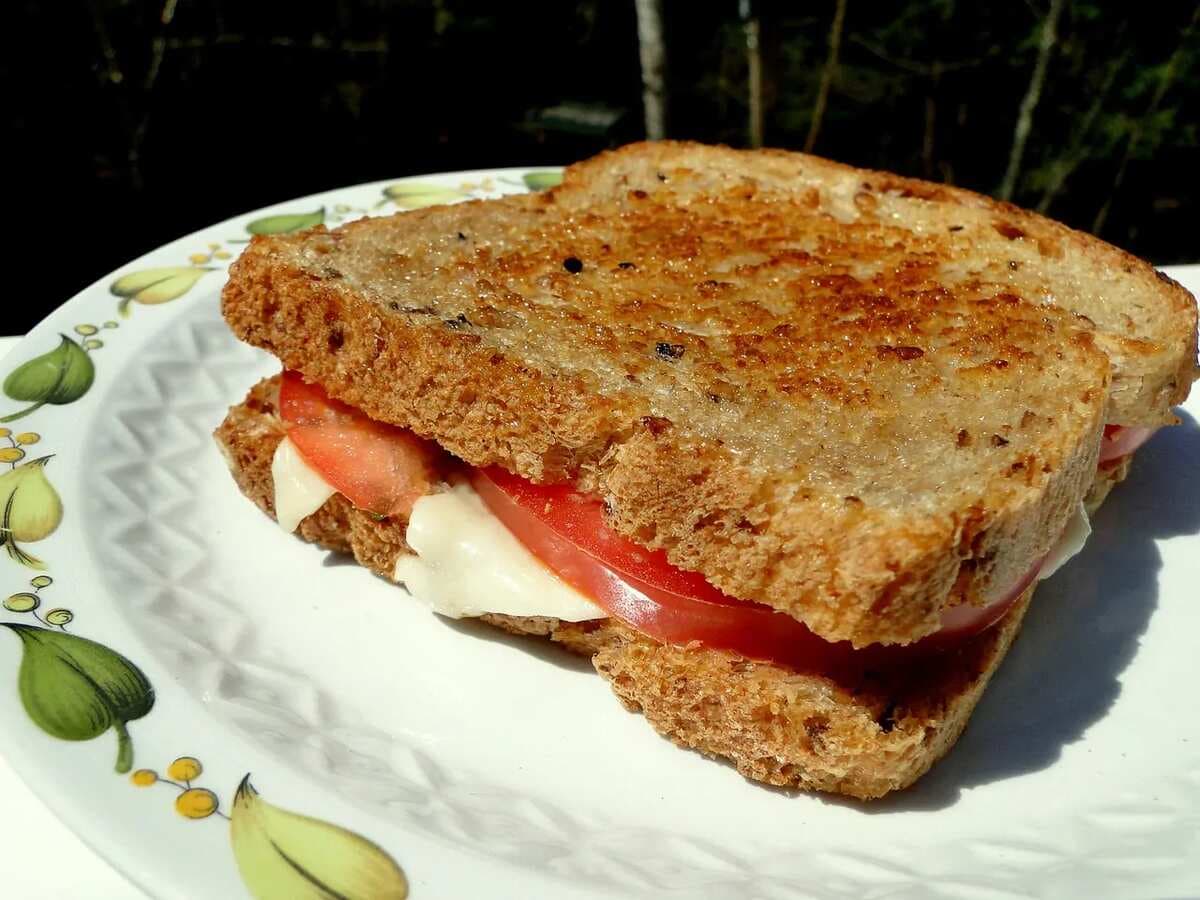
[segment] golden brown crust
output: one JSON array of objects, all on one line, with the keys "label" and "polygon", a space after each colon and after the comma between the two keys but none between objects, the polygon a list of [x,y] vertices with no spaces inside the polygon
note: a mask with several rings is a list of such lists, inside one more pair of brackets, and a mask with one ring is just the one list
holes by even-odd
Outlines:
[{"label": "golden brown crust", "polygon": [[[613,619],[570,624],[546,617],[483,616],[483,620],[513,633],[548,637],[573,652],[589,656],[626,707],[643,712],[655,729],[678,744],[731,762],[748,778],[772,784],[870,799],[910,785],[955,743],[979,697],[1015,635],[1033,589],[1028,590],[1006,622],[951,653],[933,657],[902,672],[804,673],[746,660],[724,652],[660,645]],[[244,403],[233,408],[214,434],[241,490],[269,515],[273,515],[272,455],[285,430],[275,412],[276,378],[255,385]],[[337,495],[300,524],[300,537],[331,549],[352,552],[361,564],[388,578],[400,553],[407,552],[403,521],[376,521]]]},{"label": "golden brown crust", "polygon": [[1113,363],[1114,382],[1105,416],[1106,423],[1128,425],[1175,424],[1171,407],[1184,401],[1197,374],[1197,304],[1188,290],[1152,265],[1110,244],[1019,207],[960,188],[850,166],[804,154],[769,149],[749,152],[682,142],[662,141],[631,145],[603,153],[568,169],[565,181],[615,183],[627,190],[645,189],[674,168],[698,170],[716,184],[752,181],[758,190],[789,193],[808,192],[817,211],[860,224],[898,218],[916,232],[938,234],[941,253],[962,260],[963,267],[982,280],[1010,285],[1022,297],[1044,299],[1083,318],[1095,330],[1098,343]]},{"label": "golden brown crust", "polygon": [[[787,611],[830,640],[908,642],[935,629],[941,610],[1011,582],[1048,548],[1090,482],[1108,395],[1106,330],[1044,301],[1045,280],[1064,293],[1051,264],[1076,237],[1017,216],[1024,237],[1005,237],[1008,210],[955,191],[924,198],[909,183],[866,172],[841,204],[843,168],[792,154],[749,155],[688,144],[634,147],[572,168],[556,192],[434,209],[253,243],[233,269],[222,303],[233,330],[378,419],[411,427],[475,465],[498,463],[537,480],[577,479],[582,489],[605,496],[615,528],[736,595]],[[994,273],[995,253],[969,249],[1002,240],[1018,266]],[[1180,368],[1177,355],[1161,349],[1144,357]],[[1157,308],[1180,299],[1162,287]],[[907,219],[883,214],[904,203]]]}]

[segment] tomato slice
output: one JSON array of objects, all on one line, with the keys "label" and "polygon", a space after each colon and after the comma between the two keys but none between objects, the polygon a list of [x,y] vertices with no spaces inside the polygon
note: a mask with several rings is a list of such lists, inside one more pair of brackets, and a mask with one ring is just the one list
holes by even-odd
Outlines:
[{"label": "tomato slice", "polygon": [[[539,485],[497,467],[470,470],[470,482],[489,508],[531,552],[564,581],[593,600],[608,613],[659,642],[677,645],[696,644],[794,668],[836,671],[843,667],[882,666],[908,663],[924,652],[945,650],[999,622],[1037,574],[1041,561],[1003,597],[983,608],[963,605],[945,613],[940,631],[909,646],[854,649],[848,641],[830,642],[817,636],[795,618],[766,606],[729,597],[698,574],[671,565],[663,551],[652,551],[622,537],[607,524],[602,500],[579,493],[568,485]],[[407,515],[416,499],[429,491],[436,477],[435,463],[444,451],[404,429],[376,422],[356,409],[329,397],[319,385],[309,383],[296,371],[283,372],[279,406],[290,436],[302,456],[355,505],[380,515]]]},{"label": "tomato slice", "polygon": [[1101,444],[1099,458],[1099,464],[1112,463],[1132,453],[1153,436],[1157,429],[1153,427],[1133,426],[1105,425]]},{"label": "tomato slice", "polygon": [[307,381],[298,371],[284,370],[281,376],[279,398],[281,418],[292,425],[316,425],[333,423],[350,424],[360,420],[372,421],[354,407],[329,397],[321,386]]},{"label": "tomato slice", "polygon": [[[494,465],[483,471],[483,491],[486,501],[489,482],[522,507],[534,513],[537,519],[578,548],[599,559],[610,568],[630,578],[651,584],[662,591],[689,596],[712,603],[742,604],[711,585],[701,574],[680,569],[667,561],[665,552],[649,550],[617,534],[606,522],[602,500],[582,494],[567,484],[542,485],[534,483]],[[472,480],[478,492],[481,479],[477,477]]]},{"label": "tomato slice", "polygon": [[421,439],[408,430],[374,421],[352,407],[328,397],[320,386],[306,382],[298,372],[285,371],[281,379],[280,396],[280,415],[289,425],[287,433],[302,457],[355,506],[379,516],[406,516],[417,499],[428,492],[435,478],[434,462],[442,451],[434,444]]},{"label": "tomato slice", "polygon": [[899,663],[931,650],[943,650],[999,622],[1037,575],[1041,561],[1010,591],[987,607],[960,606],[945,613],[942,630],[907,647],[872,647],[855,650],[848,641],[832,642],[821,639],[795,618],[766,606],[730,598],[695,573],[682,571],[667,561],[664,551],[649,551],[616,534],[605,521],[602,501],[584,496],[565,485],[538,485],[496,467],[471,472],[471,483],[489,508],[527,548],[562,579],[593,600],[607,612],[660,642],[681,645],[693,643],[791,667],[828,670],[849,665],[884,665]]}]

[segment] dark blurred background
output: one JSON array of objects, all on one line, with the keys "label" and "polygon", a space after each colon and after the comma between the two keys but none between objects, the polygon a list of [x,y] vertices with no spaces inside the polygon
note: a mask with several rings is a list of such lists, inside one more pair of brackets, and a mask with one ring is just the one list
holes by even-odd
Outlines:
[{"label": "dark blurred background", "polygon": [[311,4],[222,0],[43,2],[10,0],[2,56],[9,180],[26,255],[49,253],[50,263],[9,266],[15,285],[0,330],[18,334],[87,283],[161,243],[238,212],[317,190],[406,174],[504,165],[565,163],[646,134],[810,150],[845,161],[958,184],[1031,206],[1161,264],[1199,261],[1200,6],[1196,2],[1108,3],[1073,0],[1015,0],[991,4],[948,0],[781,2],[649,0],[501,3],[352,0]]}]

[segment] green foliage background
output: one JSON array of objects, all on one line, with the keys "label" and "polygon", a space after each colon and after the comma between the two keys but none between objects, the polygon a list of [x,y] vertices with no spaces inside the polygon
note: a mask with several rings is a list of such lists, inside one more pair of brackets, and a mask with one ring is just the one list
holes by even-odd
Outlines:
[{"label": "green foliage background", "polygon": [[[633,0],[560,0],[507,4],[468,0],[338,0],[317,4],[207,0],[92,0],[54,4],[16,0],[6,7],[6,52],[0,55],[0,75],[10,87],[2,128],[9,167],[8,209],[20,221],[23,246],[71,248],[56,266],[10,266],[20,304],[5,304],[0,330],[23,331],[73,292],[133,256],[220,218],[297,195],[361,181],[458,168],[568,162],[643,134],[637,30]],[[1004,180],[1020,106],[1036,66],[1042,25],[1055,2],[1062,8],[1012,197],[1160,263],[1200,261],[1197,126],[1200,116],[1200,31],[1195,0],[1135,4],[1081,0],[1010,0],[1004,3],[921,0],[885,3],[846,0],[840,52],[813,149],[824,156],[995,192]],[[668,135],[744,145],[748,138],[747,52],[738,0],[705,3],[665,0]],[[761,31],[765,144],[799,149],[809,136],[837,0],[797,3],[751,2]]]},{"label": "green foliage background", "polygon": [[[1119,4],[1066,0],[1057,22],[1057,40],[1048,53],[1047,70],[1012,199],[1124,245],[1159,262],[1200,261],[1195,235],[1200,167],[1196,125],[1200,116],[1200,35],[1196,3]],[[888,169],[995,193],[1003,180],[1020,104],[1032,76],[1050,0],[989,4],[934,0],[882,3],[847,0],[840,56],[814,152],[857,164]],[[801,147],[808,133],[836,1],[817,4],[763,4],[766,145]],[[673,72],[687,93],[687,120],[708,121],[703,137],[740,145],[745,140],[746,76],[743,30],[734,18],[717,29],[703,52],[690,51]]]}]

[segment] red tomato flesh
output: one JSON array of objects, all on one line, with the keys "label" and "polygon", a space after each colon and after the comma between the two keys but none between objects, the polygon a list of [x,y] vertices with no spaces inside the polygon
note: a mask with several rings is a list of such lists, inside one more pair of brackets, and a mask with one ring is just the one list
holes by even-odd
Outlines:
[{"label": "red tomato flesh", "polygon": [[434,463],[441,451],[436,445],[421,439],[407,429],[376,422],[352,407],[328,397],[320,386],[306,382],[298,372],[285,371],[281,379],[280,414],[289,425],[287,434],[303,458],[355,506],[379,516],[406,516],[418,498],[429,492],[435,477]]},{"label": "red tomato flesh", "polygon": [[1042,560],[1002,597],[985,607],[959,606],[945,613],[942,630],[909,646],[854,649],[848,641],[832,642],[821,639],[795,618],[766,606],[730,598],[695,573],[683,571],[669,563],[664,552],[647,550],[616,534],[605,521],[602,501],[582,495],[565,485],[537,485],[497,467],[472,471],[470,482],[487,506],[534,555],[566,582],[590,598],[610,614],[660,642],[679,645],[695,642],[707,647],[732,651],[750,659],[770,661],[790,667],[828,669],[846,665],[883,665],[912,659],[915,654],[946,648],[997,623],[1035,578]]}]

